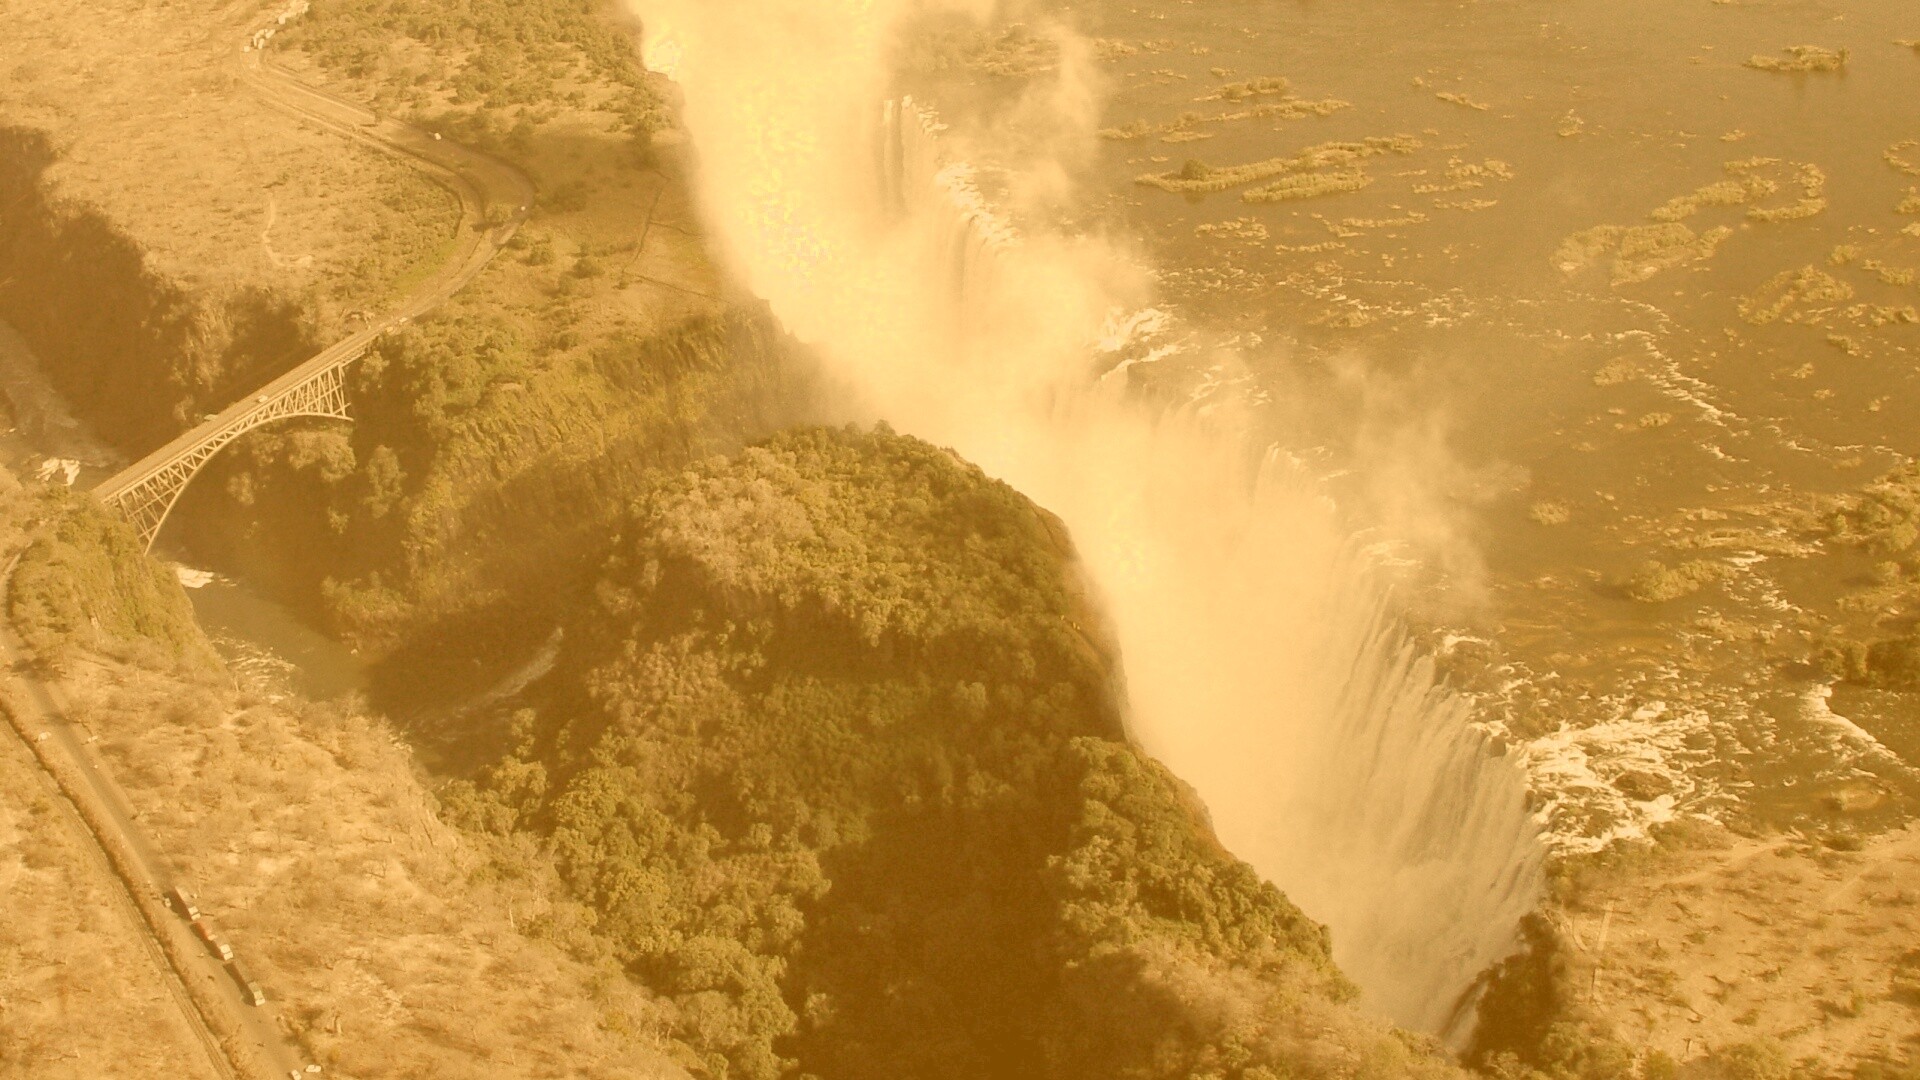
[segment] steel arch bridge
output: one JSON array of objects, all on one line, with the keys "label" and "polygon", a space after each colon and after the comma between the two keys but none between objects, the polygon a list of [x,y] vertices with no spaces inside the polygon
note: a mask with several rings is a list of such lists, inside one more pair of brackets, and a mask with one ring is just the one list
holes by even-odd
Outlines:
[{"label": "steel arch bridge", "polygon": [[222,449],[248,432],[269,423],[303,416],[351,421],[345,382],[345,368],[365,355],[381,331],[371,328],[338,343],[267,385],[251,397],[227,408],[94,488],[100,501],[132,524],[140,535],[144,549],[150,549],[183,490],[203,466]]}]

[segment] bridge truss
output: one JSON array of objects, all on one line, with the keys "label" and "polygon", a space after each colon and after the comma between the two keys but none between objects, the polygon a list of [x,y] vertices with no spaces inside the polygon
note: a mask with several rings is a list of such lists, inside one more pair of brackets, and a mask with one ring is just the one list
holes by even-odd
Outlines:
[{"label": "bridge truss", "polygon": [[211,458],[242,435],[269,423],[303,416],[351,421],[345,378],[346,367],[363,356],[372,338],[365,334],[366,340],[352,340],[327,351],[272,384],[252,398],[226,409],[95,488],[99,500],[134,526],[149,550],[185,487]]}]

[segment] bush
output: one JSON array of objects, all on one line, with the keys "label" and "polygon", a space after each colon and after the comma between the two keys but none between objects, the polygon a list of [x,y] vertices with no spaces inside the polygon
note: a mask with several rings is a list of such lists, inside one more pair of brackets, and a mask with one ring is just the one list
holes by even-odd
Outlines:
[{"label": "bush", "polygon": [[1623,588],[1628,597],[1643,603],[1663,603],[1691,595],[1707,585],[1723,579],[1731,572],[1727,566],[1707,560],[1693,560],[1671,568],[1658,561],[1651,560],[1644,563],[1625,580]]},{"label": "bush", "polygon": [[1793,1073],[1792,1065],[1778,1044],[1763,1039],[1751,1042],[1735,1043],[1714,1048],[1707,1057],[1708,1066],[1717,1080],[1789,1080]]}]

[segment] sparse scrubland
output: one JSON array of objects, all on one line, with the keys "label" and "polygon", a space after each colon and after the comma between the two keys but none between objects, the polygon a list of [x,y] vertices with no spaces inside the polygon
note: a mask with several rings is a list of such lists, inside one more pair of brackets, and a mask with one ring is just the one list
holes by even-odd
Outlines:
[{"label": "sparse scrubland", "polygon": [[356,313],[388,304],[407,281],[439,264],[459,216],[455,199],[414,169],[349,140],[295,122],[257,98],[239,79],[240,45],[263,12],[205,4],[151,21],[139,5],[115,0],[93,10],[93,21],[76,37],[73,8],[46,0],[24,0],[8,8],[9,63],[0,72],[0,315],[25,335],[74,409],[125,455],[141,454],[337,336]]},{"label": "sparse scrubland", "polygon": [[140,946],[144,927],[113,894],[118,887],[91,846],[92,842],[24,747],[0,721],[0,886],[0,907],[10,914],[0,924],[0,1074],[8,1080],[92,1080],[105,1076],[139,1074],[187,1077],[204,1074],[206,1060],[167,993],[162,970]]},{"label": "sparse scrubland", "polygon": [[[201,1075],[207,1059],[169,994],[164,967],[141,945],[145,927],[119,894],[120,887],[82,822],[4,716],[0,718],[0,910],[8,914],[0,920],[0,1076],[13,1080],[86,1080],[131,1072],[184,1076]],[[27,546],[33,520],[55,501],[22,486],[0,469],[0,560],[12,560]],[[95,589],[79,590],[88,610],[103,603],[108,619],[126,610]]]},{"label": "sparse scrubland", "polygon": [[491,1077],[504,1067],[521,1076],[665,1077],[678,1075],[661,1005],[550,919],[558,889],[541,854],[464,836],[443,823],[406,747],[387,724],[349,709],[269,701],[235,690],[224,677],[182,675],[121,662],[79,658],[67,683],[76,718],[100,738],[95,748],[140,814],[143,827],[267,990],[286,1032],[331,1073],[351,1077]]},{"label": "sparse scrubland", "polygon": [[1915,1075],[1901,1048],[1920,1035],[1912,1002],[1915,973],[1909,910],[1916,886],[1914,831],[1897,831],[1880,838],[1737,835],[1712,825],[1683,820],[1657,829],[1652,840],[1565,862],[1545,914],[1528,925],[1529,951],[1501,966],[1483,1009],[1484,1024],[1468,1058],[1501,1080],[1611,1080],[1818,1080],[1844,1075],[1865,1080],[1904,1080]]}]

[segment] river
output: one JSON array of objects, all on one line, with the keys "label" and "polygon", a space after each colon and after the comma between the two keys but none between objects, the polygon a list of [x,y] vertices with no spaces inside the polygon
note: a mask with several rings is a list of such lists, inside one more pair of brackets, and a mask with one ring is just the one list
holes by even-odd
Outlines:
[{"label": "river", "polygon": [[[322,702],[363,691],[367,684],[367,666],[351,649],[317,631],[283,606],[238,581],[193,568],[193,554],[167,546],[164,536],[154,554],[175,566],[202,628],[237,680],[255,691],[271,696],[294,694]],[[0,383],[12,422],[0,438],[0,462],[22,479],[40,479],[86,489],[125,465],[124,459],[71,414],[44,374],[36,356],[15,330],[0,322]]]},{"label": "river", "polygon": [[311,627],[283,605],[254,591],[242,581],[188,567],[184,553],[162,548],[156,555],[173,562],[192,602],[198,622],[237,679],[258,692],[273,696],[291,694],[315,701],[330,701],[367,690],[369,669],[355,651]]}]

